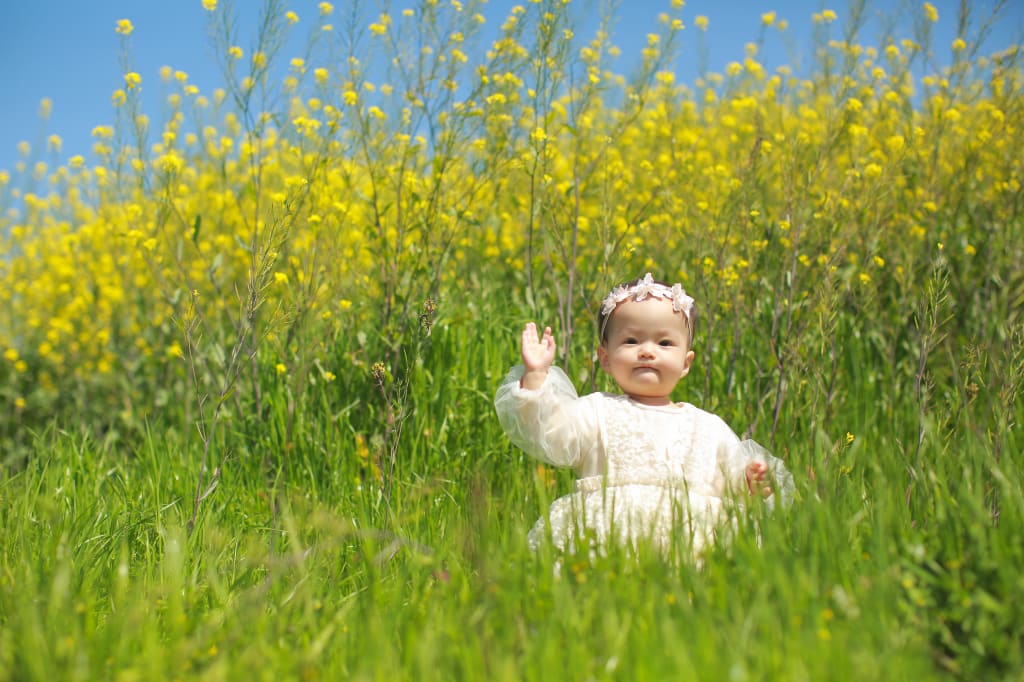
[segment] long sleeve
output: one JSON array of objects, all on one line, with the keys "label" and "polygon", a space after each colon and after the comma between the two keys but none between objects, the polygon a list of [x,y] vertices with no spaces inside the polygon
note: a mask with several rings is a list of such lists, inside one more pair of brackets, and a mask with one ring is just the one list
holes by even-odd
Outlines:
[{"label": "long sleeve", "polygon": [[768,475],[766,481],[773,489],[772,495],[766,499],[766,503],[771,507],[788,505],[792,500],[795,488],[793,477],[779,458],[775,457],[766,449],[753,440],[740,440],[723,423],[723,427],[728,431],[728,437],[721,442],[718,448],[718,475],[715,487],[719,493],[725,495],[731,493],[746,492],[746,466],[752,462],[760,462],[768,465]]},{"label": "long sleeve", "polygon": [[497,390],[494,402],[499,421],[511,442],[531,456],[552,465],[571,467],[582,473],[592,468],[597,456],[599,433],[596,414],[577,394],[569,378],[558,367],[551,367],[544,383],[540,388],[533,390],[520,387],[520,380],[524,372],[523,365],[516,365],[506,376]]}]

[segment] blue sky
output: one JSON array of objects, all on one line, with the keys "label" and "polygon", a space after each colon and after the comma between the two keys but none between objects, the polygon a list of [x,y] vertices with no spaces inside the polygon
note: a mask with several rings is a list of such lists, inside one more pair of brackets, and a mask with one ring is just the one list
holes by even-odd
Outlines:
[{"label": "blue sky", "polygon": [[[118,20],[126,18],[133,22],[132,61],[143,79],[144,111],[159,122],[159,67],[166,65],[188,73],[191,81],[207,94],[220,84],[219,73],[207,37],[207,16],[199,0],[3,0],[0,4],[0,86],[4,102],[0,109],[0,169],[14,170],[20,141],[29,141],[37,151],[51,133],[63,138],[62,161],[77,153],[90,157],[92,127],[113,122],[110,94],[122,84],[119,36],[113,31]],[[676,70],[679,82],[690,83],[697,77],[694,17],[702,15],[709,17],[707,65],[711,71],[721,71],[729,61],[742,60],[744,44],[757,37],[762,13],[772,11],[789,23],[790,46],[771,31],[761,60],[770,68],[792,61],[809,42],[811,14],[824,8],[834,9],[842,19],[846,3],[838,0],[828,2],[783,0],[768,2],[749,0],[690,0],[685,4],[683,42]],[[621,0],[612,39],[622,48],[621,70],[625,72],[649,32],[656,27],[656,15],[667,8],[670,0]],[[987,45],[994,51],[1022,41],[1024,33],[1024,0],[1010,0]],[[940,13],[935,45],[945,51],[955,33],[958,0],[931,0]],[[251,36],[261,2],[257,0],[236,0],[241,36]],[[516,1],[491,0],[484,12],[489,25],[498,26]],[[315,0],[294,0],[286,4],[311,22],[317,13]],[[52,114],[46,123],[39,120],[39,103],[44,97],[52,100]],[[977,0],[972,4],[979,16],[988,14],[996,0]],[[900,7],[899,1],[869,3],[869,12],[877,15],[881,8]],[[391,2],[393,13],[415,2]],[[921,7],[917,0],[903,5],[905,13]],[[593,1],[573,0],[574,5],[594,7]],[[340,14],[349,0],[334,0]]]}]

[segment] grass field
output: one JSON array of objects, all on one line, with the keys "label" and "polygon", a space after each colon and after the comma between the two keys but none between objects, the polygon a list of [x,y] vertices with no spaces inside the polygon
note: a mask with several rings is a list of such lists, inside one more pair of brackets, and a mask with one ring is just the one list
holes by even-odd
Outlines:
[{"label": "grass field", "polygon": [[[1017,50],[987,56],[969,31],[953,47],[927,44],[934,7],[915,8],[914,34],[872,47],[840,29],[855,19],[821,12],[816,65],[805,74],[766,73],[756,56],[693,84],[677,84],[667,66],[684,9],[672,9],[628,79],[615,76],[606,38],[573,35],[573,5],[543,0],[505,18],[499,43],[474,45],[475,14],[427,1],[408,14],[370,16],[376,59],[412,65],[383,74],[312,41],[303,61],[272,49],[293,19],[273,1],[254,53],[234,47],[226,7],[211,9],[211,23],[228,67],[220,93],[197,93],[171,73],[168,120],[143,121],[131,72],[114,98],[117,126],[97,130],[96,160],[78,159],[36,177],[0,174],[0,351],[0,680],[367,679],[1020,680],[1024,674],[1024,514],[1019,391],[1024,374],[1024,164],[1022,72]],[[796,502],[784,511],[750,510],[733,542],[712,549],[701,565],[615,549],[600,557],[528,550],[525,534],[553,498],[572,490],[571,472],[542,468],[507,443],[491,407],[498,382],[518,357],[518,334],[527,319],[553,325],[563,343],[559,361],[583,392],[612,387],[594,365],[594,314],[606,289],[647,271],[684,285],[701,307],[694,366],[677,395],[717,414],[779,455],[796,478]],[[950,53],[950,67],[932,72],[925,56],[932,48]],[[311,36],[337,11],[323,5]],[[358,43],[339,29],[336,48]],[[130,51],[130,24],[117,30]]]}]

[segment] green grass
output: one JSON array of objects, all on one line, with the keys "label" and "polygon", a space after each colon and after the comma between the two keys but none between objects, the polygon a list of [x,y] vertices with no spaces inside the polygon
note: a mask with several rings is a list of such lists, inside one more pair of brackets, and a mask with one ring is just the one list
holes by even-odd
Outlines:
[{"label": "green grass", "polygon": [[[441,317],[413,372],[390,505],[337,416],[340,405],[356,431],[381,417],[372,391],[352,396],[360,377],[340,378],[339,390],[303,402],[294,445],[285,453],[277,424],[232,424],[225,439],[232,451],[218,489],[204,501],[195,532],[186,534],[198,461],[198,444],[156,418],[143,440],[112,446],[54,428],[40,434],[23,468],[5,471],[0,488],[0,679],[705,679],[754,680],[1019,678],[1024,629],[1013,605],[1023,596],[1020,465],[1016,456],[997,456],[993,441],[1013,453],[1013,438],[951,428],[926,434],[918,469],[908,464],[905,424],[914,424],[918,407],[907,400],[882,410],[881,389],[852,381],[842,387],[842,412],[851,417],[833,436],[842,443],[847,427],[857,438],[826,457],[806,425],[817,407],[797,396],[785,412],[775,445],[797,477],[798,500],[787,512],[766,517],[756,510],[734,543],[713,550],[702,567],[616,550],[601,558],[531,553],[524,534],[551,497],[569,490],[570,478],[562,471],[549,489],[530,461],[507,445],[491,411],[491,392],[514,355],[514,320],[495,330],[486,320],[454,322]],[[874,365],[865,347],[853,345],[849,355],[858,366]]]}]

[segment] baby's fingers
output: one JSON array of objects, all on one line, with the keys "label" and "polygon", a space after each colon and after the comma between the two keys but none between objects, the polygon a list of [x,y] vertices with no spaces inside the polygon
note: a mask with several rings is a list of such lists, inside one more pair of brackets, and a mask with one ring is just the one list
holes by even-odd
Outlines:
[{"label": "baby's fingers", "polygon": [[[746,469],[746,480],[749,494],[753,495],[760,494],[764,495],[764,488],[759,489],[757,484],[761,483],[765,479],[767,471],[767,467],[764,463],[758,462],[751,462]],[[770,490],[770,487],[766,486]]]},{"label": "baby's fingers", "polygon": [[542,340],[541,341],[546,347],[550,348],[554,346],[554,340],[552,331],[550,327],[545,327]]},{"label": "baby's fingers", "polygon": [[532,321],[525,326],[522,337],[522,343],[525,350],[527,348],[532,349],[543,343],[539,337],[536,325]]}]

